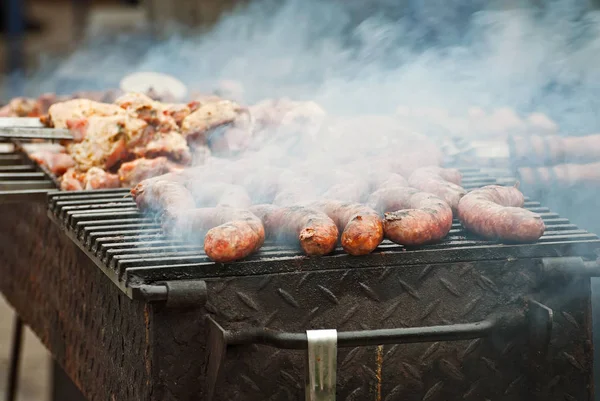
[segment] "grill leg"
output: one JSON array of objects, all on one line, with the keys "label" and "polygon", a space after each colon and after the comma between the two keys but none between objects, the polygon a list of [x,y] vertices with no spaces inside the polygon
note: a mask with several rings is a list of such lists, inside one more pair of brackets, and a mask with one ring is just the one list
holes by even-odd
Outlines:
[{"label": "grill leg", "polygon": [[52,362],[52,386],[51,401],[86,401],[85,397],[75,385],[69,377],[54,359]]},{"label": "grill leg", "polygon": [[9,368],[8,375],[7,388],[5,396],[6,401],[15,401],[17,393],[22,344],[23,323],[20,317],[15,313],[14,321],[13,334]]}]

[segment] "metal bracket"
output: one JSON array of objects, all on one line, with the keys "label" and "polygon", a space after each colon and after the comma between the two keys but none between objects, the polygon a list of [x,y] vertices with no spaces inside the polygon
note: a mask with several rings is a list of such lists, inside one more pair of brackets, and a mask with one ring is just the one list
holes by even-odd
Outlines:
[{"label": "metal bracket", "polygon": [[[518,312],[493,315],[482,321],[471,323],[437,326],[340,332],[336,332],[337,347],[349,347],[445,341],[457,341],[487,337],[494,334],[506,333],[518,329],[528,328],[530,346],[538,358],[546,355],[551,337],[553,314],[551,309],[533,300],[529,300],[526,314]],[[312,332],[300,333],[278,332],[264,328],[250,328],[238,331],[226,330],[217,323],[212,317],[207,315],[206,320],[208,333],[207,346],[207,400],[212,401],[219,381],[228,346],[258,344],[283,349],[305,350],[322,345],[331,346],[333,334],[328,334],[327,339],[318,340]],[[323,350],[323,354],[330,355],[330,351]],[[320,397],[306,400],[321,400]],[[311,374],[309,365],[307,373]]]},{"label": "metal bracket", "polygon": [[337,330],[311,330],[306,332],[308,349],[307,355],[306,374],[306,401],[335,401],[337,380],[336,376],[337,370]]},{"label": "metal bracket", "polygon": [[197,307],[205,305],[207,301],[207,286],[205,281],[201,280],[176,280],[172,281],[161,282],[153,285],[142,285],[132,288],[132,299],[141,300],[147,302],[165,302],[165,306],[169,308],[180,308]]}]

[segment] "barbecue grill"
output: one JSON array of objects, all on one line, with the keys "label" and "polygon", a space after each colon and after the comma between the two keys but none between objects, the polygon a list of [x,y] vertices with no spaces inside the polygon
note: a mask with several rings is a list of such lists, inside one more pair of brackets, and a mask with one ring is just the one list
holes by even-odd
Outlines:
[{"label": "barbecue grill", "polygon": [[[216,264],[208,260],[200,246],[164,236],[153,216],[140,214],[125,189],[87,192],[50,192],[47,207],[37,203],[3,205],[2,249],[2,291],[88,399],[143,400],[299,400],[307,393],[316,401],[335,393],[340,400],[533,400],[585,400],[593,397],[590,277],[600,272],[595,259],[600,239],[529,199],[526,207],[541,214],[548,229],[536,244],[499,244],[472,237],[455,221],[448,237],[441,243],[411,250],[385,241],[371,256],[353,257],[338,250],[331,256],[310,259],[294,249],[267,242],[258,254],[233,264]],[[470,189],[494,183],[510,184],[510,179],[501,181],[477,169],[463,169],[465,188]]]}]

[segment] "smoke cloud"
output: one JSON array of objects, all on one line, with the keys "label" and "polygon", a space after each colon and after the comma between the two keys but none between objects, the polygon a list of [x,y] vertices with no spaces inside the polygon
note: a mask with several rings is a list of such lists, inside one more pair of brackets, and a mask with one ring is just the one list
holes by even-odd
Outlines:
[{"label": "smoke cloud", "polygon": [[[559,125],[561,132],[569,135],[590,134],[600,130],[600,68],[600,14],[585,1],[511,2],[419,0],[366,2],[360,1],[285,0],[281,1],[256,1],[227,15],[210,31],[195,35],[174,33],[168,39],[156,42],[143,35],[88,40],[82,48],[65,60],[50,63],[28,80],[27,93],[33,95],[48,91],[63,93],[116,87],[123,76],[134,71],[154,71],[172,74],[187,84],[191,91],[210,92],[220,80],[233,80],[242,84],[244,104],[252,104],[267,98],[286,97],[317,102],[331,115],[351,117],[369,115],[404,115],[409,129],[437,136],[468,134],[476,138],[479,131],[501,131],[517,115],[524,119],[531,113],[542,112]],[[292,140],[287,147],[302,156],[309,154],[319,163],[325,163],[323,156],[336,149],[350,155],[365,152],[365,143],[372,149],[390,144],[390,136],[379,133],[379,124],[363,132],[363,142],[346,141],[340,150],[340,137],[331,135],[317,144],[312,140],[302,146]],[[280,147],[275,146],[271,155],[256,156],[261,160],[281,159]],[[493,116],[480,124],[474,122],[481,113]],[[288,167],[292,163],[278,161]]]}]

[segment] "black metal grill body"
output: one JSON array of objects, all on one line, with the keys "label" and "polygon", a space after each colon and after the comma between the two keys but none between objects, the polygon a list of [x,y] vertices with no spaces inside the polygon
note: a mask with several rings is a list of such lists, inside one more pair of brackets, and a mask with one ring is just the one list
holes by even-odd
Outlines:
[{"label": "black metal grill body", "polygon": [[[215,351],[207,346],[206,315],[233,332],[259,326],[292,332],[333,327],[341,331],[439,325],[479,321],[494,313],[522,311],[526,296],[553,308],[555,323],[547,356],[532,355],[526,329],[506,336],[464,341],[358,347],[339,350],[338,395],[339,400],[589,400],[592,395],[592,357],[589,278],[566,270],[550,275],[541,259],[577,255],[593,259],[600,240],[532,201],[525,206],[542,214],[549,229],[539,243],[530,245],[502,245],[482,241],[466,234],[456,221],[450,234],[441,244],[410,250],[385,242],[372,256],[352,257],[339,252],[324,258],[305,258],[294,250],[267,244],[261,252],[245,261],[227,265],[217,265],[208,261],[199,244],[186,244],[163,236],[152,218],[140,215],[124,191],[100,191],[91,193],[55,193],[50,196],[49,215],[58,225],[48,224],[39,205],[19,205],[3,212],[2,242],[10,245],[2,249],[2,290],[90,400],[193,400],[206,398],[208,361]],[[304,398],[304,351],[282,350],[259,345],[229,346],[215,396],[215,400],[300,400]],[[169,301],[150,304],[139,298],[145,285],[178,282],[184,279],[206,282],[206,303],[187,309],[168,308]],[[467,186],[475,187],[495,182],[473,169],[465,172]]]}]

